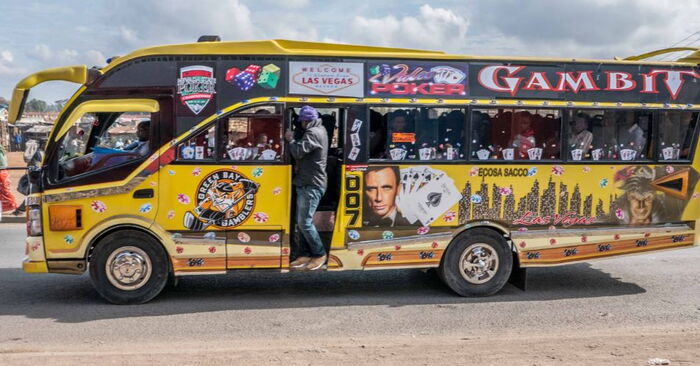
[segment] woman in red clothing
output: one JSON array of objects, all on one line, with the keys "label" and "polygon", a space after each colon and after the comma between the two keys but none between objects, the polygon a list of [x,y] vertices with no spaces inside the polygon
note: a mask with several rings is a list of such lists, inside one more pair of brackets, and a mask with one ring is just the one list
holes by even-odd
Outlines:
[{"label": "woman in red clothing", "polygon": [[6,151],[4,147],[0,143],[0,201],[2,204],[2,212],[12,212],[18,207],[16,201],[15,197],[12,191],[11,184],[9,177],[9,173],[7,169],[7,162]]}]

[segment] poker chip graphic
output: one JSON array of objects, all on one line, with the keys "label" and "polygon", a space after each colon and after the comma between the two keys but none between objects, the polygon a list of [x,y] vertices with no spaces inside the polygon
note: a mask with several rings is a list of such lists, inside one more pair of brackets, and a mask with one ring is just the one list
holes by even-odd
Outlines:
[{"label": "poker chip graphic", "polygon": [[74,239],[72,235],[69,234],[64,236],[64,241],[68,244],[72,244],[74,241]]},{"label": "poker chip graphic", "polygon": [[251,239],[249,235],[247,233],[243,232],[239,232],[237,235],[238,240],[243,243],[246,243],[250,241]]},{"label": "poker chip graphic", "polygon": [[276,234],[273,234],[268,237],[268,241],[272,243],[275,243],[279,241],[280,239],[280,235],[275,233]]},{"label": "poker chip graphic", "polygon": [[416,232],[417,232],[418,235],[423,235],[427,234],[430,230],[430,228],[426,226],[422,226],[418,228]]},{"label": "poker chip graphic", "polygon": [[253,220],[257,223],[265,223],[268,221],[269,217],[266,213],[262,212],[257,212],[253,214]]},{"label": "poker chip graphic", "polygon": [[201,169],[198,167],[197,167],[192,170],[192,175],[195,176],[199,176],[201,173]]},{"label": "poker chip graphic", "polygon": [[552,167],[552,174],[559,176],[564,174],[564,167],[559,165],[557,165]]},{"label": "poker chip graphic", "polygon": [[448,212],[444,214],[443,219],[446,222],[452,222],[456,217],[456,212],[454,211],[448,211]]},{"label": "poker chip graphic", "polygon": [[394,235],[393,232],[389,231],[384,231],[382,234],[382,238],[385,240],[389,240],[393,239]]},{"label": "poker chip graphic", "polygon": [[93,200],[90,205],[93,211],[100,213],[105,212],[107,209],[107,207],[104,202],[97,200]]},{"label": "poker chip graphic", "polygon": [[212,232],[209,232],[203,235],[204,239],[206,239],[211,240],[216,239],[216,233]]},{"label": "poker chip graphic", "polygon": [[182,204],[189,204],[191,201],[188,195],[187,195],[183,193],[179,193],[178,195],[177,193],[177,200]]},{"label": "poker chip graphic", "polygon": [[169,210],[167,214],[167,218],[169,219],[173,219],[175,216],[175,211],[173,210]]},{"label": "poker chip graphic", "polygon": [[150,212],[152,208],[152,204],[150,203],[146,203],[142,205],[141,205],[139,209],[139,212],[142,213],[146,213]]},{"label": "poker chip graphic", "polygon": [[256,167],[252,172],[252,176],[257,178],[263,175],[263,168],[259,167]]},{"label": "poker chip graphic", "polygon": [[360,237],[360,235],[358,231],[354,230],[349,230],[348,233],[348,237],[353,240],[358,240]]}]

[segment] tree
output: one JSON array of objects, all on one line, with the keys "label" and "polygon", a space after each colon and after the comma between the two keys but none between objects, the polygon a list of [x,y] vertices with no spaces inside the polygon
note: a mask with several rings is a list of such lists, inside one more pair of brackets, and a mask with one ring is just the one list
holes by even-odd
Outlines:
[{"label": "tree", "polygon": [[32,99],[26,103],[25,107],[25,111],[30,112],[45,112],[48,110],[48,106],[47,102],[44,101],[39,99]]}]

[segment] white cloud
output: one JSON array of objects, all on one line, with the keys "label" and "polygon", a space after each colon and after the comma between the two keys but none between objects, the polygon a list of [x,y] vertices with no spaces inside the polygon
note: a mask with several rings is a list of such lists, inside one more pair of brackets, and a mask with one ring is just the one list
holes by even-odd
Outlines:
[{"label": "white cloud", "polygon": [[351,24],[351,38],[366,44],[384,46],[436,49],[455,51],[461,49],[467,38],[467,30],[470,22],[465,17],[458,15],[453,10],[442,8],[434,8],[427,4],[420,6],[417,16],[406,16],[398,19],[392,15],[378,18],[371,18],[363,16],[355,16]]},{"label": "white cloud", "polygon": [[0,75],[7,76],[19,76],[19,74],[26,72],[25,68],[18,65],[14,60],[14,56],[12,52],[8,50],[0,50]]}]

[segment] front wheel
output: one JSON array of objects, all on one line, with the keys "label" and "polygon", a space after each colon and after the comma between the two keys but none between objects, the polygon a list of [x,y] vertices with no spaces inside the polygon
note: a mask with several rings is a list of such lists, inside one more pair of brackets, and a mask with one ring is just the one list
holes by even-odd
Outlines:
[{"label": "front wheel", "polygon": [[439,269],[440,276],[451,289],[461,296],[489,296],[499,291],[506,283],[512,271],[512,254],[504,237],[493,230],[476,228],[469,230],[456,237],[448,247]]},{"label": "front wheel", "polygon": [[137,304],[144,303],[152,299],[160,293],[166,285],[169,273],[168,269],[169,263],[165,251],[161,245],[149,235],[135,230],[125,230],[109,234],[98,243],[91,256],[89,270],[92,283],[99,294],[108,301],[115,304]]}]

